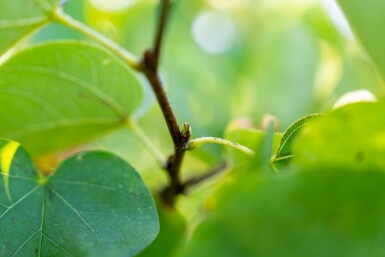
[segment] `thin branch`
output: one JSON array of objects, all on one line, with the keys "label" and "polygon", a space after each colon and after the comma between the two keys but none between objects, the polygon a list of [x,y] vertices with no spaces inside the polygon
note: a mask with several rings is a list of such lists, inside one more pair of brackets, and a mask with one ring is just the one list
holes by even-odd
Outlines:
[{"label": "thin branch", "polygon": [[[146,51],[143,55],[142,59],[139,63],[136,57],[118,44],[84,24],[65,14],[61,8],[57,8],[54,12],[52,16],[54,20],[87,36],[102,44],[120,58],[132,68],[144,74],[149,82],[160,106],[171,137],[174,145],[174,153],[170,155],[164,168],[166,170],[170,180],[169,185],[163,190],[161,195],[164,202],[170,206],[174,205],[176,196],[185,192],[186,188],[196,184],[211,177],[225,167],[215,169],[204,176],[191,179],[182,184],[180,177],[180,171],[186,151],[188,150],[191,135],[189,124],[184,124],[183,132],[179,127],[178,123],[162,84],[158,71],[161,53],[162,44],[164,40],[164,36],[169,15],[171,0],[160,0],[160,13],[156,32],[152,48]],[[153,149],[150,145],[149,139],[145,139],[143,142],[153,153],[161,163],[161,155]],[[143,131],[138,130],[135,126],[133,128],[134,132],[140,135]],[[63,4],[67,1],[64,0],[59,3]]]},{"label": "thin branch", "polygon": [[154,64],[156,69],[158,68],[159,64],[161,50],[163,39],[165,32],[165,30],[167,23],[169,15],[169,12],[171,4],[171,0],[165,0],[160,2],[160,11],[158,23],[158,27],[154,41],[153,48],[153,54],[155,63]]},{"label": "thin branch", "polygon": [[193,177],[187,180],[183,183],[183,187],[184,191],[207,180],[210,179],[215,176],[226,170],[228,166],[226,162],[222,162],[221,164],[211,170],[207,171],[207,172],[200,176]]},{"label": "thin branch", "polygon": [[[158,74],[148,69],[146,63],[143,69],[145,75],[148,80],[157,99],[159,105],[161,109],[169,131],[172,139],[175,146],[180,146],[182,138],[180,129],[177,122],[176,118],[163,87],[160,79]],[[148,56],[145,54],[144,64],[146,62],[146,58],[152,59],[152,55]]]},{"label": "thin branch", "polygon": [[183,192],[183,188],[180,178],[180,171],[184,157],[190,138],[190,126],[186,124],[185,125],[183,133],[180,129],[173,111],[159,76],[158,71],[161,49],[168,19],[171,0],[160,0],[160,12],[153,47],[145,52],[141,64],[141,70],[145,75],[149,82],[160,106],[174,145],[174,153],[169,157],[165,168],[168,174],[170,181],[169,185],[162,191],[161,195],[164,202],[173,207],[177,195]]},{"label": "thin branch", "polygon": [[190,141],[188,148],[189,151],[208,143],[212,143],[229,147],[243,152],[246,154],[250,155],[254,155],[256,153],[250,149],[244,146],[234,142],[225,139],[213,137],[203,137],[195,139],[194,139]]},{"label": "thin branch", "polygon": [[169,157],[167,164],[165,168],[167,170],[169,177],[170,181],[169,185],[164,188],[161,192],[160,194],[161,198],[166,205],[172,206],[174,205],[176,196],[180,194],[184,193],[184,188],[180,179],[180,171],[182,163],[184,158],[185,152],[185,150],[181,151],[176,150],[174,154]]}]

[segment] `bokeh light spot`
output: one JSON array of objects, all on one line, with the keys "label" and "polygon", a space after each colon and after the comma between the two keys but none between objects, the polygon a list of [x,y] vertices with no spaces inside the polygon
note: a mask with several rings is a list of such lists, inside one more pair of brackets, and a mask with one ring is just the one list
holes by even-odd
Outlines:
[{"label": "bokeh light spot", "polygon": [[197,17],[193,24],[192,30],[192,34],[195,41],[202,49],[209,53],[216,54],[222,53],[230,49],[234,42],[236,38],[236,32],[235,25],[232,19],[220,13],[216,12],[204,12]]}]

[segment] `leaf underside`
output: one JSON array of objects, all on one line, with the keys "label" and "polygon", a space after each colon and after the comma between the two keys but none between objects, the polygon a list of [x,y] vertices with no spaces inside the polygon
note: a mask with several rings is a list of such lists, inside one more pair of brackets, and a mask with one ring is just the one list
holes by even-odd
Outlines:
[{"label": "leaf underside", "polygon": [[39,45],[28,48],[18,53],[0,67],[0,119],[3,123],[0,127],[0,136],[18,141],[24,145],[33,156],[56,151],[84,142],[123,125],[140,103],[142,95],[141,87],[137,79],[127,66],[110,53],[99,47],[92,44],[75,41],[58,41]]},{"label": "leaf underside", "polygon": [[383,49],[385,44],[385,34],[383,29],[385,25],[385,17],[384,13],[385,7],[385,1],[375,0],[359,1],[361,0],[338,0],[338,1],[344,12],[355,34],[364,46],[378,68],[384,79],[385,77],[385,53]]},{"label": "leaf underside", "polygon": [[0,54],[13,47],[17,42],[35,30],[47,24],[50,20],[50,13],[59,1],[57,0],[0,0]]}]

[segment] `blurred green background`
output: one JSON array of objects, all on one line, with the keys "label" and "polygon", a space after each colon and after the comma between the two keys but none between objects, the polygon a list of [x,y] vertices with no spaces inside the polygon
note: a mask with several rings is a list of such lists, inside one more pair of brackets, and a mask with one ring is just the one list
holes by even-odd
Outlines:
[{"label": "blurred green background", "polygon": [[[295,120],[306,114],[329,111],[340,97],[349,92],[364,89],[381,99],[385,92],[384,82],[369,57],[353,34],[343,14],[334,0],[178,0],[173,2],[172,13],[166,36],[162,57],[161,75],[170,100],[180,124],[187,121],[192,127],[193,137],[214,136],[233,139],[245,144],[260,144],[262,136],[253,129],[264,129],[265,115],[271,115],[278,120],[277,131],[282,132]],[[308,206],[310,197],[300,197],[301,192],[310,192],[319,197],[330,188],[315,181],[324,177],[309,178],[306,174],[285,182],[275,179],[269,182],[273,184],[273,189],[258,181],[241,181],[246,193],[235,190],[235,186],[228,192],[236,192],[218,212],[223,219],[203,227],[199,244],[221,227],[226,240],[231,232],[221,225],[234,221],[230,213],[250,221],[256,217],[246,212],[239,212],[243,205],[242,198],[251,201],[252,214],[259,213],[260,206],[267,206],[267,211],[259,217],[257,226],[271,228],[261,221],[273,214],[268,212],[273,209],[275,220],[280,221],[276,228],[291,232],[282,236],[283,240],[292,239],[291,226],[296,229],[302,218],[314,221],[312,211],[298,216],[295,209],[286,220],[279,216],[282,206]],[[73,0],[64,8],[67,13],[98,30],[140,57],[145,50],[151,46],[156,22],[158,0]],[[103,149],[116,153],[130,162],[141,174],[154,191],[160,189],[167,181],[164,173],[129,129],[122,129],[80,148]],[[211,193],[237,179],[226,177],[216,183],[208,182],[186,197],[182,195],[177,207],[185,217],[160,209],[161,224],[177,233],[185,229],[182,219],[187,218],[190,232],[221,199],[205,201]],[[172,143],[159,108],[145,79],[139,76],[145,90],[145,98],[135,117],[156,146],[165,157],[172,152]],[[227,157],[229,153],[218,146],[206,146],[187,154],[183,169],[183,178],[201,173]],[[66,38],[89,40],[76,32],[57,24],[51,24],[30,39],[30,43]],[[249,223],[238,219],[233,229],[244,229],[239,249],[255,246],[248,240]],[[347,185],[359,197],[360,192],[353,189],[361,185],[355,174],[338,174],[328,177],[343,183],[345,176],[351,176],[353,182]],[[319,230],[316,223],[311,229],[293,235],[301,234],[304,242]],[[234,164],[234,171],[248,170],[250,163],[245,162],[246,156],[233,158],[242,161],[243,169]],[[329,218],[328,199],[322,198],[320,202],[325,201],[320,210]],[[358,136],[364,134],[362,146],[371,135],[364,129],[352,135]],[[346,192],[339,192],[338,185],[331,188],[345,200]],[[334,140],[345,134],[345,126],[343,131],[329,136]],[[354,208],[341,199],[341,208]],[[333,245],[340,235],[336,236],[325,244]],[[338,146],[329,154],[334,156],[342,148]],[[366,179],[372,184],[377,180],[374,175]],[[249,197],[250,189],[258,188],[255,195]],[[186,256],[198,256],[193,248]],[[325,143],[321,151],[328,147],[321,136],[319,144]],[[182,244],[175,239],[172,249]],[[366,195],[380,197],[369,190]],[[344,256],[338,253],[319,256]],[[328,230],[322,234],[328,237],[332,232]],[[383,126],[368,118],[379,128]],[[309,135],[306,141],[311,141],[313,134]],[[346,142],[349,149],[351,137]],[[265,201],[271,195],[272,202]],[[168,237],[166,232],[161,232],[162,236]],[[217,244],[221,248],[225,240]],[[150,248],[146,256],[152,256]],[[360,198],[364,206],[366,201]],[[282,256],[279,250],[276,256]],[[262,239],[261,246],[265,245]]]},{"label": "blurred green background", "polygon": [[[210,136],[225,137],[225,130],[230,125],[260,128],[264,115],[269,114],[278,118],[278,131],[283,131],[295,120],[305,114],[329,110],[338,98],[349,91],[367,89],[380,98],[384,93],[384,84],[371,61],[354,37],[343,15],[334,0],[190,0],[173,2],[172,12],[163,50],[161,75],[179,123],[188,122],[193,128],[193,137]],[[65,9],[67,13],[100,31],[125,47],[139,57],[151,45],[157,16],[157,0],[77,0],[69,2]],[[128,129],[122,129],[90,144],[85,148],[102,148],[116,153],[129,161],[140,171],[150,186],[156,189],[166,182],[166,177],[139,142]],[[162,117],[149,86],[141,77],[145,90],[145,99],[135,116],[145,131],[165,156],[172,151],[172,144]],[[220,146],[205,146],[188,154],[184,167],[184,176],[201,172],[219,162],[224,156]],[[88,40],[75,32],[58,24],[51,24],[30,39],[34,43],[53,39],[70,38]]]},{"label": "blurred green background", "polygon": [[[281,130],[285,128],[294,120],[307,113],[329,109],[337,98],[348,91],[365,88],[378,95],[383,94],[383,86],[370,60],[357,44],[347,23],[334,0],[305,0],[301,1],[285,0],[264,1],[260,0],[211,0],[195,1],[174,1],[162,59],[162,75],[173,106],[180,122],[187,121],[193,126],[195,136],[210,135],[222,135],[224,129],[231,120],[238,117],[248,117],[258,126],[263,115],[268,113],[278,117]],[[157,1],[143,0],[115,0],[111,1],[84,0],[82,1],[70,1],[65,11],[97,29],[139,56],[151,45],[157,13]],[[55,38],[80,38],[76,33],[57,25],[51,25],[36,36],[33,40],[40,41]],[[153,106],[153,99],[149,93],[148,102],[138,115],[142,114]]]}]

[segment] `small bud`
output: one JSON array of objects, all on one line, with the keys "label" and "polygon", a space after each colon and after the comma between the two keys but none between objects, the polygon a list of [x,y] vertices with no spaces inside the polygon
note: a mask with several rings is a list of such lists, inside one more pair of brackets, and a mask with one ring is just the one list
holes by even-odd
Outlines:
[{"label": "small bud", "polygon": [[269,114],[265,114],[262,118],[261,123],[261,130],[267,130],[272,121],[274,124],[274,131],[277,131],[278,129],[278,119],[274,116]]},{"label": "small bud", "polygon": [[190,137],[192,132],[191,127],[188,123],[184,123],[183,127],[181,131],[182,136],[185,137],[187,136]]}]

